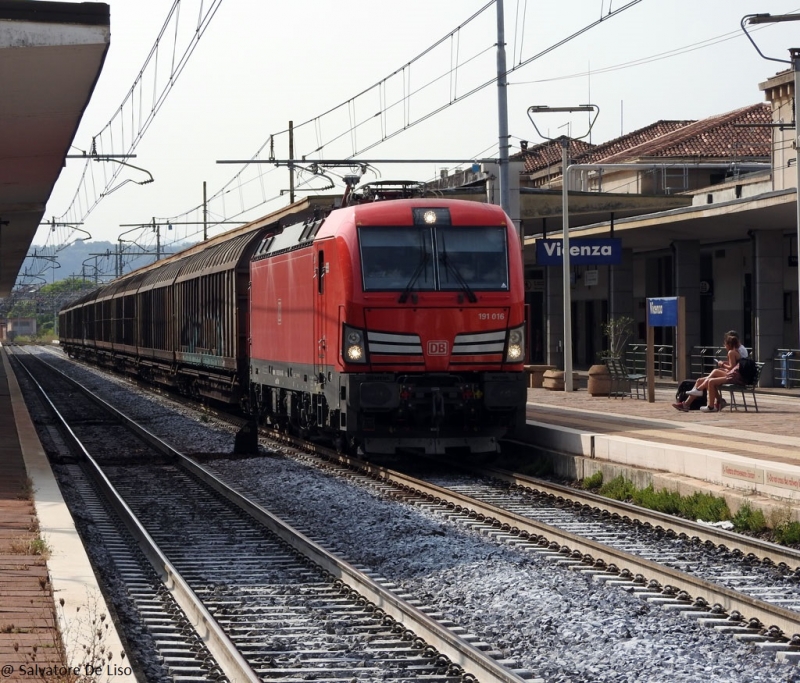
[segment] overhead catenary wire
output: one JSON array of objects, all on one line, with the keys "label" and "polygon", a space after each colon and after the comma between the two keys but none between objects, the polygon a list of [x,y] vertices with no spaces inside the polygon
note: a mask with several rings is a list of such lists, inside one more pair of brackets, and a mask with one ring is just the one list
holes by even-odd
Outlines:
[{"label": "overhead catenary wire", "polygon": [[[652,55],[605,67],[594,68],[590,71],[593,76],[648,64],[672,58],[743,37],[741,30],[737,30],[684,46]],[[559,81],[587,77],[587,70],[548,78],[513,82],[508,85],[527,85]],[[772,25],[767,24],[752,28],[751,32],[768,28]],[[800,11],[799,7],[792,12]]]},{"label": "overhead catenary wire", "polygon": [[[122,166],[116,166],[109,176],[103,168],[103,189],[99,190],[91,163],[102,158],[108,138],[110,154],[115,151],[115,144],[120,144],[127,154],[131,153],[139,143],[166,100],[220,6],[223,0],[199,0],[197,24],[191,31],[186,45],[178,48],[181,4],[192,0],[174,0],[151,48],[131,87],[104,127],[93,137],[92,152],[86,161],[75,192],[66,211],[58,217],[67,223],[83,222],[109,193],[114,182],[122,170]],[[158,58],[163,41],[171,24],[174,24],[172,51],[169,73],[159,91]],[[148,73],[152,73],[153,93],[149,111],[143,109],[142,88]],[[68,240],[48,233],[45,248],[53,254],[57,254]],[[130,132],[126,132],[125,123],[130,114]],[[31,258],[32,272],[36,271],[36,258]],[[40,271],[47,269],[47,262],[39,266]],[[138,92],[138,126],[136,119]]]},{"label": "overhead catenary wire", "polygon": [[[475,87],[468,88],[459,94],[460,79],[458,74],[475,60],[494,49],[494,45],[484,46],[466,59],[461,57],[464,41],[458,32],[495,3],[491,0],[455,28],[377,84],[363,90],[357,95],[315,117],[295,126],[295,130],[312,123],[316,130],[317,141],[321,140],[324,125],[323,118],[345,105],[353,113],[351,122],[347,129],[317,144],[314,153],[322,158],[326,147],[344,136],[350,137],[353,156],[361,154],[436,115],[448,107],[460,102],[486,87],[496,82],[496,75]],[[248,169],[244,168],[217,192],[211,195],[208,202],[220,201],[223,205],[222,215],[229,218],[227,195],[235,186],[238,196],[238,209],[233,216],[241,216],[259,206],[279,198],[279,194],[270,197],[264,186],[264,180],[268,172],[259,168],[253,179],[245,179],[242,174]],[[446,41],[452,46],[457,46],[456,57],[447,70],[431,79],[424,80],[419,87],[412,88],[411,65]],[[415,115],[412,106],[412,99],[443,78],[449,78],[453,86],[446,103]],[[540,53],[524,61],[520,53],[519,61],[508,73],[520,68],[609,18],[636,4],[642,0],[632,0]],[[375,90],[381,103],[380,116],[373,114],[374,109],[365,109],[370,112],[359,121],[357,114],[362,108],[356,106],[356,98]],[[388,80],[393,75],[401,75],[404,96],[391,102],[387,99]],[[365,138],[358,133],[360,127],[366,124],[373,117],[382,124],[378,139]],[[392,131],[386,116],[393,108],[402,104],[403,109],[402,126]],[[258,200],[248,204],[243,191],[255,182],[260,190]],[[141,107],[143,98],[136,96],[143,84],[140,79],[132,101]],[[259,158],[267,141],[252,158]],[[177,216],[182,216],[198,209],[194,208]],[[272,139],[286,131],[271,135]]]},{"label": "overhead catenary wire", "polygon": [[[429,47],[384,78],[341,103],[314,117],[293,126],[295,133],[309,125],[313,126],[317,143],[315,149],[303,156],[318,155],[322,161],[326,148],[341,139],[349,138],[351,158],[364,153],[404,132],[496,82],[497,74],[480,85],[460,94],[456,93],[440,106],[412,118],[411,99],[446,78],[452,83],[456,77],[455,72],[495,49],[494,43],[482,48],[463,61],[452,62],[452,48],[453,38],[487,9],[494,4],[492,0]],[[223,215],[229,218],[237,218],[265,204],[263,195],[250,206],[245,206],[242,191],[246,186],[255,181],[262,184],[265,173],[257,164],[256,177],[245,182],[241,176],[248,171],[251,164],[245,164],[223,187],[208,198],[209,203],[221,200],[223,204]],[[414,90],[411,85],[411,66],[449,40],[451,44],[450,57],[450,66],[441,73],[425,81]],[[390,79],[399,76],[402,86],[402,97],[389,103],[383,98],[378,116],[371,110],[359,121],[355,101],[373,91],[377,92],[380,101]],[[523,61],[507,73],[526,65],[602,22],[639,3],[642,0],[632,0],[529,59]],[[349,122],[345,129],[320,143],[322,119],[344,108]],[[378,138],[358,146],[358,129],[370,123],[377,116],[381,126],[381,134]],[[391,132],[386,130],[386,116],[392,109],[402,105],[402,125]],[[238,212],[229,215],[225,199],[232,186],[236,188],[240,199]],[[289,132],[287,128],[271,134],[252,157],[251,161],[257,160],[268,143]],[[198,209],[194,207],[174,217],[179,218]],[[267,201],[273,201],[282,197],[279,193]]]}]

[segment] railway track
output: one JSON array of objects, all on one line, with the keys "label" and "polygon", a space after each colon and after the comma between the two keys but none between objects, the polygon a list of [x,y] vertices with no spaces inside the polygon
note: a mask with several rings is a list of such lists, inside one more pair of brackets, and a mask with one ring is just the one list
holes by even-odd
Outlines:
[{"label": "railway track", "polygon": [[[64,425],[90,484],[80,484],[99,525],[114,525],[99,512],[107,503],[135,541],[136,548],[119,548],[115,559],[135,580],[129,590],[140,591],[138,609],[153,613],[147,627],[154,635],[159,658],[165,660],[169,675],[180,674],[196,680],[349,680],[363,677],[412,681],[524,681],[532,676],[488,655],[489,646],[464,637],[435,614],[336,557],[227,485],[198,463],[188,459],[50,366],[43,372],[34,368],[30,378],[48,395],[53,414],[69,413],[73,421]],[[150,571],[130,557],[138,551],[150,562]],[[105,502],[94,502],[89,488],[99,489]],[[15,352],[15,361],[28,366],[28,360]],[[168,591],[164,609],[155,603]]]},{"label": "railway track", "polygon": [[383,493],[460,520],[477,530],[526,550],[543,554],[559,564],[590,575],[597,581],[622,586],[647,599],[724,632],[750,640],[778,653],[778,658],[800,661],[800,552],[777,545],[535,479],[494,469],[477,469],[473,475],[453,476],[453,463],[435,473],[413,476],[328,451],[322,457],[333,467],[357,473],[374,482]]},{"label": "railway track", "polygon": [[[778,594],[792,584],[796,557],[791,551],[707,526],[698,525],[573,490],[496,471],[481,472],[486,481],[475,487],[474,476],[459,479],[433,472],[422,475],[428,482],[316,448],[318,455],[310,455],[285,444],[281,448],[286,454],[372,488],[384,496],[393,498],[445,519],[454,520],[525,552],[592,578],[592,582],[625,588],[665,613],[675,612],[691,618],[685,623],[715,626],[715,631],[734,635],[738,642],[750,642],[766,653],[777,652],[779,659],[794,660],[797,649],[792,637],[798,616],[779,601],[771,606],[763,593]],[[659,543],[665,539],[682,543],[683,565],[670,566],[668,553],[637,550],[629,544],[620,549],[606,548],[609,531],[599,531],[600,539],[584,538],[584,530],[599,520],[617,528],[614,534],[625,538],[641,531],[644,536],[652,535]],[[693,577],[695,559],[686,555],[690,552],[710,554],[720,566],[731,568],[732,589]],[[327,528],[280,513],[317,540],[348,558],[355,549],[342,542],[331,544]],[[511,509],[514,497],[529,507],[543,507],[545,521],[528,519],[524,510]],[[578,512],[576,519],[556,520],[559,514]],[[259,459],[248,461],[247,472],[257,471]],[[760,594],[758,583],[766,578],[771,582]],[[749,583],[750,596],[739,590]],[[524,666],[537,672],[537,668],[526,661]],[[478,631],[488,643],[497,642]],[[691,627],[687,625],[687,637],[693,638]],[[244,483],[256,476],[252,473],[243,479]],[[445,490],[451,486],[462,490],[453,492]],[[217,461],[208,464],[220,471]],[[534,497],[542,498],[539,503],[531,503]],[[439,603],[441,612],[449,611]]]}]

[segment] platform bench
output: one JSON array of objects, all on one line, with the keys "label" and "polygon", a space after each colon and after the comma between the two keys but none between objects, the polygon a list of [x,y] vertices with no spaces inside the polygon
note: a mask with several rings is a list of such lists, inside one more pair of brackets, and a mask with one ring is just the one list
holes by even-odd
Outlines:
[{"label": "platform bench", "polygon": [[756,399],[755,390],[758,384],[762,369],[766,364],[763,362],[755,362],[756,370],[754,378],[752,382],[747,384],[729,383],[720,385],[720,394],[726,391],[730,393],[730,400],[729,405],[731,412],[739,407],[736,400],[736,394],[741,394],[742,402],[746,413],[748,409],[746,398],[747,393],[751,394],[755,411],[758,412],[757,400]]}]

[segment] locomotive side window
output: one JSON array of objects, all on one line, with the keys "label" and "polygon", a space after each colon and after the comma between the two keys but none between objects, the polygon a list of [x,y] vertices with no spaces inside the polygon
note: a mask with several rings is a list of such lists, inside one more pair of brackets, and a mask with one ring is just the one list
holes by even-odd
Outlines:
[{"label": "locomotive side window", "polygon": [[439,285],[442,290],[462,289],[466,286],[472,290],[495,290],[508,291],[509,285],[506,231],[504,227],[450,227],[436,228],[437,260],[439,267]]},{"label": "locomotive side window", "polygon": [[407,288],[418,290],[435,290],[432,235],[430,229],[405,227],[370,227],[359,229],[359,233],[364,291],[401,291]]}]

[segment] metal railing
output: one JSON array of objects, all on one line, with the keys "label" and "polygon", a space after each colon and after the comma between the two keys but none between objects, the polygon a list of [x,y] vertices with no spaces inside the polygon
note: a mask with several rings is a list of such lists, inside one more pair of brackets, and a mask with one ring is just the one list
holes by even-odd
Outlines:
[{"label": "metal railing", "polygon": [[727,351],[726,347],[706,346],[694,346],[690,358],[690,376],[695,378],[704,376],[710,373],[713,369],[717,368],[718,361],[726,359]]},{"label": "metal railing", "polygon": [[[655,347],[654,354],[655,377],[661,379],[673,379],[674,357],[674,347],[671,345],[660,345]],[[626,350],[624,359],[626,367],[630,374],[646,374],[646,355],[647,345],[642,343],[637,343],[633,344],[629,344]]]},{"label": "metal railing", "polygon": [[773,360],[773,379],[775,387],[791,388],[800,386],[800,350],[794,349],[777,349],[776,353]]}]

